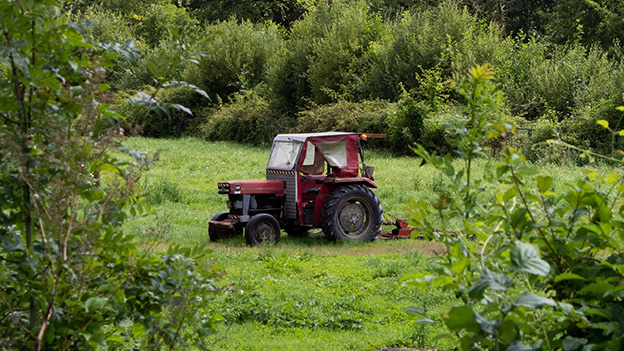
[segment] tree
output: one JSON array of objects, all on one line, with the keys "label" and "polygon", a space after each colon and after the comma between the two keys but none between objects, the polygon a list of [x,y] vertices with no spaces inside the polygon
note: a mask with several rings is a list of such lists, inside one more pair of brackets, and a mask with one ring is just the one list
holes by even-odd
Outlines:
[{"label": "tree", "polygon": [[[50,0],[0,1],[0,72],[0,257],[0,344],[3,349],[46,350],[87,349],[122,345],[152,349],[186,345],[188,339],[211,333],[215,320],[201,314],[196,299],[210,289],[218,271],[214,265],[203,262],[207,253],[200,250],[172,249],[163,256],[155,255],[149,245],[139,248],[131,236],[124,234],[122,224],[131,217],[146,215],[149,211],[139,197],[138,170],[150,162],[144,154],[124,148],[118,141],[124,131],[117,126],[124,118],[104,103],[109,85],[102,83],[103,69],[121,54],[131,58],[137,55],[130,42],[123,45],[101,45],[87,42],[80,33],[80,24],[69,22],[62,11],[64,3]],[[123,151],[134,161],[123,161],[110,154],[114,147]],[[158,240],[162,226],[154,228],[152,239]]]}]

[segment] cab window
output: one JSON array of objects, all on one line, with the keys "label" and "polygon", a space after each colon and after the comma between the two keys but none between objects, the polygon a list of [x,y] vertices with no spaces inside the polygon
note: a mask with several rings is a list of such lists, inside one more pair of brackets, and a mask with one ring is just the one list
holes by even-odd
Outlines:
[{"label": "cab window", "polygon": [[302,144],[297,142],[275,142],[272,148],[271,154],[269,158],[267,168],[271,169],[284,170],[292,170],[297,160]]},{"label": "cab window", "polygon": [[304,161],[301,170],[304,174],[317,175],[323,174],[324,170],[324,161],[323,156],[316,148],[311,142],[307,142],[306,147],[306,153]]}]

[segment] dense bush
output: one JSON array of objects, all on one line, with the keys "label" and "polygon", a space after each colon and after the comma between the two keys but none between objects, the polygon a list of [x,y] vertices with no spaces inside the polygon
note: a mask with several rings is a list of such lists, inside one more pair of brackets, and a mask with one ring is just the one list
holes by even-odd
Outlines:
[{"label": "dense bush", "polygon": [[324,27],[323,36],[312,43],[311,61],[307,73],[311,91],[311,97],[316,104],[335,102],[338,96],[343,96],[348,99],[353,99],[360,96],[359,88],[362,75],[368,70],[368,64],[366,60],[371,44],[379,39],[383,28],[381,20],[370,15],[365,2],[340,2],[332,5],[331,11],[337,13],[334,20]]},{"label": "dense bush", "polygon": [[97,7],[89,7],[78,16],[79,21],[89,22],[89,24],[84,26],[86,31],[85,36],[93,41],[110,44],[111,43],[122,43],[129,39],[133,38],[132,28],[129,22],[121,15],[113,11],[107,10]]},{"label": "dense bush", "polygon": [[296,131],[299,132],[313,132],[336,131],[371,133],[385,133],[387,127],[388,117],[392,110],[392,105],[384,101],[377,100],[358,103],[349,102],[342,100],[337,103],[313,107],[309,110],[301,112],[298,117]]},{"label": "dense bush", "polygon": [[[116,65],[109,75],[109,81],[117,90],[127,92],[131,94],[147,86],[156,87],[158,83],[154,68],[150,69],[150,65],[166,66],[171,59],[182,56],[189,49],[179,44],[181,43],[176,40],[168,39],[160,41],[158,45],[152,48],[145,45],[141,45],[141,54],[136,63],[131,63],[123,59],[118,61]],[[169,79],[176,80],[180,80],[182,71],[185,67],[181,65],[171,72]]]},{"label": "dense bush", "polygon": [[510,45],[508,54],[503,54],[504,59],[499,61],[495,68],[497,84],[506,95],[508,100],[509,105],[513,113],[521,116],[528,120],[533,120],[544,113],[544,103],[539,99],[535,99],[535,95],[533,85],[533,81],[536,77],[531,73],[534,65],[542,65],[546,59],[548,48],[546,44],[540,41],[535,37],[530,37],[522,36],[515,40],[514,45]]},{"label": "dense bush", "polygon": [[618,1],[603,0],[589,1],[560,0],[555,2],[550,11],[544,13],[545,23],[545,33],[552,42],[559,44],[581,43],[587,46],[599,45],[607,51],[613,44],[624,40],[624,35],[621,30],[624,17],[624,5]]},{"label": "dense bush", "polygon": [[400,100],[394,106],[393,110],[390,114],[387,123],[388,127],[387,132],[388,141],[390,145],[391,151],[397,154],[413,154],[412,148],[416,142],[421,142],[421,137],[424,133],[424,122],[430,112],[428,107],[423,103],[418,103],[405,91]]},{"label": "dense bush", "polygon": [[186,35],[192,33],[195,29],[196,21],[190,17],[186,10],[170,3],[168,4],[151,4],[142,10],[141,15],[135,15],[130,19],[134,21],[134,31],[137,36],[141,38],[152,47],[157,45],[162,40],[169,37],[169,31],[172,29],[178,31],[180,35]]},{"label": "dense bush", "polygon": [[143,14],[145,9],[146,9],[151,5],[166,5],[172,2],[169,0],[93,0],[86,3],[96,4],[99,7],[109,10],[117,12],[121,14],[132,16],[134,14]]},{"label": "dense bush", "polygon": [[[174,4],[163,0],[148,4],[144,0],[116,1],[78,11],[81,17],[100,20],[92,27],[86,27],[91,36],[110,43],[126,36],[135,37],[135,45],[143,55],[136,67],[121,59],[108,69],[108,80],[115,91],[130,95],[147,85],[157,87],[165,81],[155,78],[153,66],[179,56],[183,50],[176,41],[166,40],[168,27],[176,28],[175,32],[196,33],[195,29],[206,33],[195,47],[204,54],[198,66],[180,65],[165,79],[189,81],[207,92],[211,99],[205,100],[191,90],[158,95],[189,107],[194,111],[215,111],[213,104],[229,103],[233,94],[265,84],[268,88],[257,91],[272,116],[287,115],[294,119],[300,113],[309,109],[315,115],[328,103],[328,110],[337,110],[346,105],[344,101],[359,102],[369,99],[401,100],[403,91],[408,91],[422,118],[422,134],[409,136],[404,131],[414,132],[413,123],[395,113],[388,113],[385,131],[389,136],[387,143],[399,146],[394,152],[407,152],[408,139],[419,139],[431,150],[444,151],[448,145],[444,143],[445,106],[464,102],[448,85],[449,79],[477,64],[488,62],[496,73],[496,82],[505,95],[510,114],[521,117],[520,127],[534,129],[533,124],[552,120],[563,139],[601,152],[610,148],[610,141],[595,135],[595,121],[601,119],[616,123],[613,113],[616,98],[624,89],[624,66],[619,45],[612,45],[607,53],[600,45],[584,45],[588,40],[562,40],[567,46],[554,45],[546,41],[555,37],[553,28],[568,20],[556,17],[576,7],[588,10],[579,16],[584,29],[587,19],[600,11],[600,22],[607,26],[616,25],[620,7],[602,0],[589,10],[586,3],[574,5],[565,0],[551,2],[518,0],[504,2],[505,11],[500,12],[496,2],[482,0],[464,1],[343,0],[294,3],[289,0],[274,2],[239,2],[217,1],[207,4],[197,1],[180,1]],[[175,111],[166,119],[156,115],[131,117],[141,125],[149,136],[179,136],[194,128],[195,118]],[[527,133],[515,133],[514,140],[519,143],[541,142]],[[284,17],[276,23],[287,23],[288,31],[274,23],[258,21],[274,15]],[[208,23],[227,13],[241,15],[222,22]],[[202,28],[195,27],[192,15],[202,16]],[[298,20],[292,22],[288,16],[296,13]],[[321,124],[313,130],[332,129]],[[309,120],[303,118],[303,129],[308,128]],[[536,157],[550,149],[545,149],[530,156]],[[530,34],[521,33],[520,28],[531,30]]]},{"label": "dense bush", "polygon": [[384,149],[399,155],[413,155],[412,147],[417,143],[424,145],[430,150],[444,152],[448,151],[448,145],[445,140],[443,123],[446,119],[444,112],[437,112],[432,110],[424,103],[416,101],[406,93],[398,103],[391,103],[382,100],[364,101],[359,103],[349,102],[342,100],[337,103],[317,106],[300,113],[294,131],[299,132],[312,132],[339,131],[386,134],[386,140],[371,143],[372,147]]},{"label": "dense bush", "polygon": [[229,96],[242,89],[251,88],[264,81],[269,64],[275,55],[280,52],[282,45],[281,33],[276,25],[270,23],[254,24],[248,21],[239,22],[235,18],[207,27],[204,40],[198,42],[197,50],[206,53],[199,59],[199,64],[188,67],[183,75],[184,79],[204,90],[215,102],[219,99],[226,101]]},{"label": "dense bush", "polygon": [[255,91],[248,91],[235,94],[229,104],[220,106],[216,110],[208,108],[200,112],[203,122],[198,130],[199,136],[209,140],[230,140],[257,145],[271,143],[276,134],[291,131],[293,120],[270,108],[268,101]]},{"label": "dense bush", "polygon": [[447,79],[450,75],[450,61],[452,53],[451,49],[467,35],[474,32],[477,25],[476,19],[466,12],[458,9],[455,5],[445,2],[439,6],[416,13],[405,13],[401,20],[389,23],[387,31],[382,39],[374,44],[371,50],[372,67],[365,77],[365,89],[371,97],[390,99],[397,99],[401,94],[401,83],[405,89],[409,91],[420,87],[416,74],[423,70],[435,68],[444,70]]},{"label": "dense bush", "polygon": [[293,113],[310,106],[311,102],[324,103],[335,102],[341,94],[346,93],[350,97],[357,94],[358,81],[365,71],[366,63],[364,59],[372,42],[377,39],[382,28],[380,20],[370,15],[365,2],[361,1],[341,0],[329,3],[321,2],[304,19],[294,25],[286,45],[286,49],[277,60],[267,81],[277,108]]},{"label": "dense bush", "polygon": [[[193,110],[191,114],[181,109],[169,108],[165,111],[161,110],[142,109],[138,109],[130,102],[124,101],[116,107],[119,111],[127,116],[128,128],[134,134],[138,134],[150,137],[178,137],[192,133],[199,123],[197,115],[197,109]],[[158,90],[146,87],[144,91],[150,94],[155,94],[155,100],[185,106],[197,106],[206,99],[200,95],[192,92],[185,88],[180,87],[163,90]]]},{"label": "dense bush", "polygon": [[591,50],[587,55],[584,47],[576,46],[568,50],[558,50],[552,57],[539,61],[534,59],[529,70],[530,88],[533,94],[532,101],[540,101],[557,112],[560,119],[566,118],[578,107],[584,107],[619,93],[614,85],[622,83],[613,80],[613,72],[616,68],[606,57],[604,53],[597,49]]},{"label": "dense bush", "polygon": [[205,23],[210,23],[218,21],[223,21],[233,17],[258,23],[270,20],[289,29],[290,25],[298,20],[305,14],[312,2],[296,0],[248,0],[244,1],[218,0],[209,1],[197,0],[187,0],[188,6],[198,19]]},{"label": "dense bush", "polygon": [[504,38],[502,29],[498,25],[494,24],[487,25],[481,24],[471,28],[469,32],[464,33],[463,39],[456,43],[449,43],[446,49],[449,56],[449,61],[452,74],[457,75],[462,74],[477,65],[490,64],[494,70],[510,61],[512,62],[516,59],[509,54],[513,52],[514,41],[509,38]]}]

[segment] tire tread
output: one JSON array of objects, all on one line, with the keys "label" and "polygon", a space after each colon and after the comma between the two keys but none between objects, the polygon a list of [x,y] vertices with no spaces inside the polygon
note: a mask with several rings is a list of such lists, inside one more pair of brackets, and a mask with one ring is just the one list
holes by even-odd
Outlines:
[{"label": "tire tread", "polygon": [[380,202],[377,196],[368,187],[353,184],[340,187],[330,194],[325,201],[321,215],[323,233],[325,234],[326,238],[332,241],[343,239],[340,234],[336,233],[340,230],[334,220],[336,217],[337,206],[343,198],[343,197],[353,193],[357,193],[361,192],[371,199],[372,199],[371,207],[374,216],[378,214],[377,218],[374,218],[373,231],[364,236],[363,241],[369,241],[374,239],[381,230],[381,226],[383,219],[383,210]]}]

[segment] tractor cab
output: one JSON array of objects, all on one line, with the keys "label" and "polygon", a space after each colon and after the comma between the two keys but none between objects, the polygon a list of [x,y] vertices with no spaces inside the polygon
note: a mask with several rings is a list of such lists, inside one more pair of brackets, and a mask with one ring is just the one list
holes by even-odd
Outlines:
[{"label": "tractor cab", "polygon": [[359,159],[363,154],[360,141],[360,134],[335,132],[294,134],[282,134],[275,137],[267,166],[266,175],[266,180],[283,180],[285,184],[285,209],[284,218],[289,232],[291,226],[304,226],[321,227],[320,216],[316,216],[316,212],[322,208],[323,201],[331,190],[338,184],[354,183],[363,184],[373,188],[377,187],[372,178],[372,167],[368,167],[368,172],[363,168],[359,167],[360,163]]},{"label": "tractor cab", "polygon": [[[290,235],[304,235],[311,228],[322,228],[328,239],[361,240],[370,240],[375,237],[381,226],[381,209],[379,201],[369,188],[377,188],[373,180],[373,168],[365,166],[362,142],[367,136],[357,133],[328,132],[324,133],[290,134],[280,134],[275,137],[267,165],[265,181],[232,181],[219,183],[219,192],[229,194],[229,205],[230,211],[217,214],[210,223],[212,226],[211,239],[216,240],[223,236],[225,229],[235,230],[245,225],[247,241],[252,245],[266,240],[247,235],[249,225],[256,216],[262,214],[267,228],[271,229],[279,240],[279,230],[283,229]],[[352,200],[341,201],[341,207],[337,210],[334,198],[343,198],[346,192]]]}]

